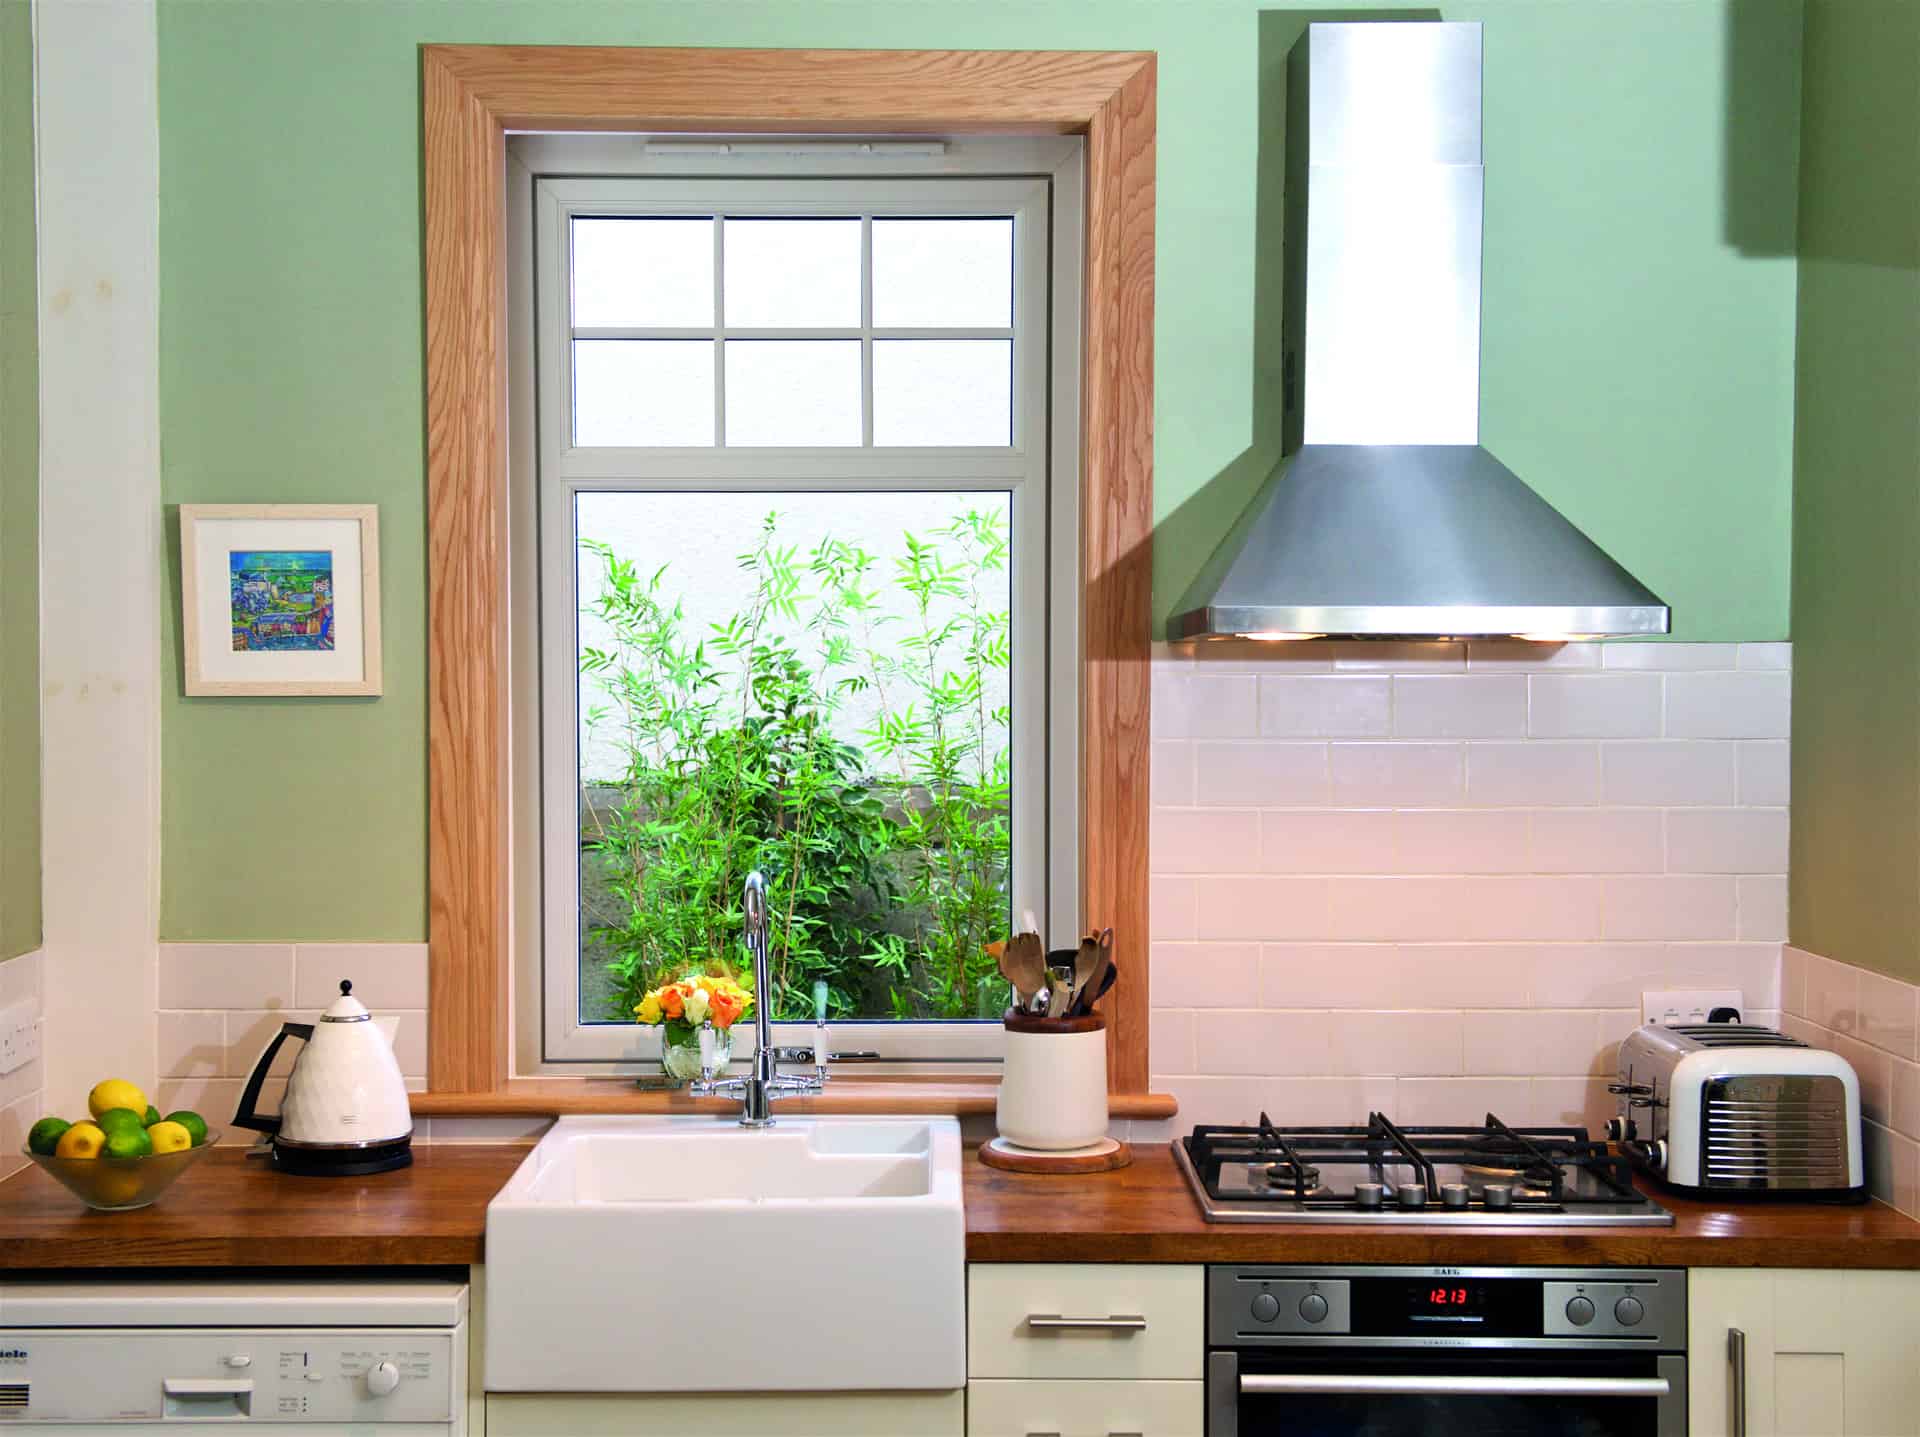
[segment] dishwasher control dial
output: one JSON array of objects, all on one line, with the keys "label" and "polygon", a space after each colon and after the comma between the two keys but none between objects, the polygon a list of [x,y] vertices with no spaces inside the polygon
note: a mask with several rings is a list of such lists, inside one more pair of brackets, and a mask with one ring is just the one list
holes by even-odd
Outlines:
[{"label": "dishwasher control dial", "polygon": [[1251,1306],[1252,1317],[1261,1322],[1272,1322],[1279,1314],[1280,1308],[1278,1300],[1270,1293],[1263,1292],[1253,1298]]},{"label": "dishwasher control dial", "polygon": [[1644,1315],[1643,1305],[1638,1299],[1631,1296],[1623,1296],[1615,1303],[1613,1312],[1616,1322],[1622,1326],[1634,1326],[1640,1323]]},{"label": "dishwasher control dial", "polygon": [[1568,1301],[1565,1308],[1565,1314],[1568,1321],[1576,1326],[1584,1326],[1590,1323],[1595,1315],[1595,1307],[1591,1300],[1583,1296],[1575,1296]]},{"label": "dishwasher control dial", "polygon": [[375,1396],[384,1396],[393,1392],[400,1383],[400,1374],[396,1365],[390,1361],[383,1360],[370,1367],[366,1374],[366,1385],[369,1393]]},{"label": "dishwasher control dial", "polygon": [[1328,1303],[1325,1297],[1317,1293],[1311,1293],[1301,1298],[1298,1309],[1300,1317],[1308,1323],[1319,1323],[1326,1318],[1328,1311]]}]

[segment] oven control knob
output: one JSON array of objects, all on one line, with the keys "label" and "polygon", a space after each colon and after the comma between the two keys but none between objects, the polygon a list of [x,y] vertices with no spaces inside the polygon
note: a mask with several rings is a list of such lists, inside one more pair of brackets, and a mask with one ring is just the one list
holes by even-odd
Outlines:
[{"label": "oven control knob", "polygon": [[1324,1320],[1328,1311],[1328,1304],[1325,1297],[1316,1293],[1310,1293],[1301,1299],[1298,1310],[1301,1318],[1308,1323],[1318,1323]]},{"label": "oven control knob", "polygon": [[1576,1296],[1568,1301],[1565,1308],[1565,1316],[1570,1323],[1576,1326],[1584,1326],[1590,1323],[1595,1315],[1595,1308],[1591,1300],[1583,1296]]},{"label": "oven control knob", "polygon": [[1254,1297],[1251,1304],[1251,1313],[1255,1320],[1262,1322],[1272,1322],[1278,1317],[1280,1308],[1278,1300],[1271,1294],[1262,1292]]},{"label": "oven control knob", "polygon": [[1622,1326],[1634,1326],[1640,1323],[1644,1315],[1644,1308],[1639,1300],[1631,1296],[1622,1296],[1616,1303],[1613,1310],[1616,1322]]},{"label": "oven control knob", "polygon": [[392,1393],[399,1386],[400,1376],[397,1366],[390,1361],[381,1361],[368,1369],[365,1380],[369,1393],[375,1396],[384,1396]]}]

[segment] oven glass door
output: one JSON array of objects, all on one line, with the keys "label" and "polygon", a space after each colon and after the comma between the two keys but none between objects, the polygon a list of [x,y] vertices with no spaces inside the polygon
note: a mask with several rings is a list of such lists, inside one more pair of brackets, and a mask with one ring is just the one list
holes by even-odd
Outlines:
[{"label": "oven glass door", "polygon": [[[1684,1358],[1648,1353],[1587,1353],[1486,1349],[1419,1350],[1370,1348],[1241,1352],[1232,1378],[1217,1355],[1209,1377],[1216,1383],[1232,1382],[1233,1429],[1217,1421],[1212,1437],[1362,1437],[1678,1437],[1686,1431]],[[1228,1411],[1229,1393],[1210,1394],[1215,1413]]]}]

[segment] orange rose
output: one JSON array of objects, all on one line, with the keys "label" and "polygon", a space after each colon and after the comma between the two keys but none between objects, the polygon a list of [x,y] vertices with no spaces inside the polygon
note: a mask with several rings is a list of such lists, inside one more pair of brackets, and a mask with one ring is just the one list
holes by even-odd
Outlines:
[{"label": "orange rose", "polygon": [[661,989],[661,1007],[667,1018],[677,1020],[683,1018],[685,1001],[688,991],[685,985],[675,984]]},{"label": "orange rose", "polygon": [[709,1009],[709,1018],[715,1027],[724,1030],[731,1027],[741,1014],[741,1007],[737,1000],[724,991],[717,991],[712,994]]}]

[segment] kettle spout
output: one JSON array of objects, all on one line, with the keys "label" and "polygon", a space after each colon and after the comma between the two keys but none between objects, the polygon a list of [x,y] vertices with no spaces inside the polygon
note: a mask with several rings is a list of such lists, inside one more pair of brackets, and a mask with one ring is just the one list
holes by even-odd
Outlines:
[{"label": "kettle spout", "polygon": [[394,1044],[400,1020],[399,1016],[380,1016],[373,1019],[373,1023],[387,1041],[390,1049]]}]

